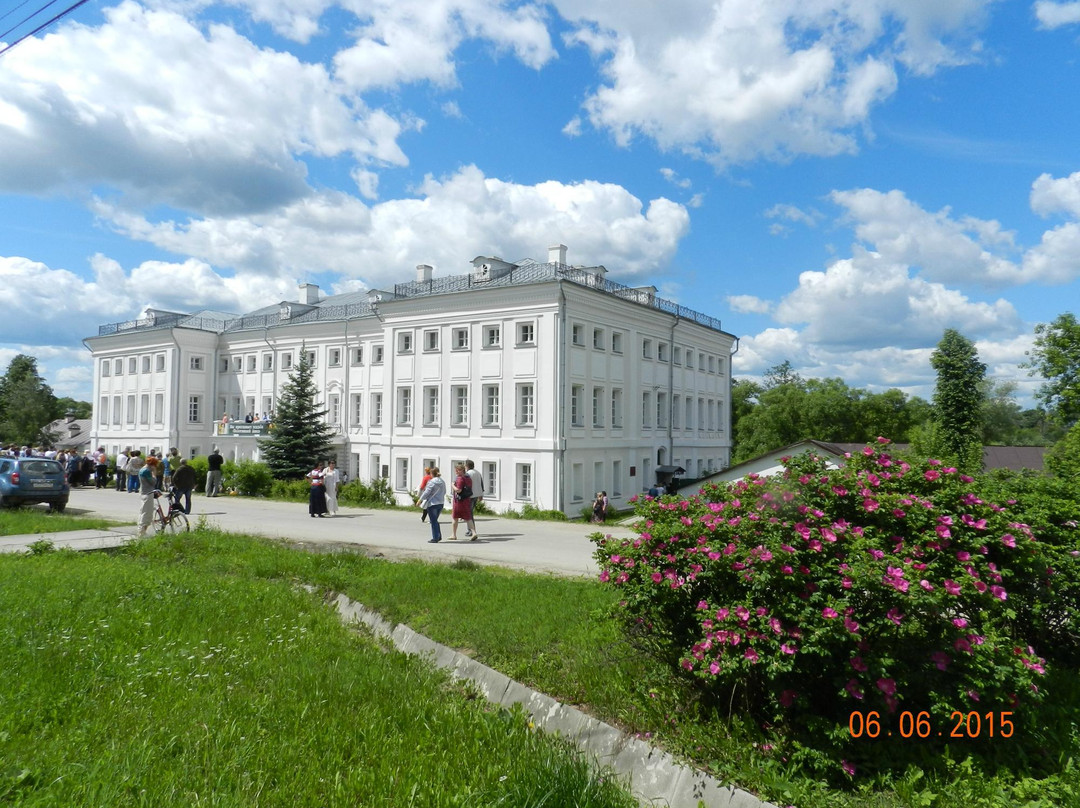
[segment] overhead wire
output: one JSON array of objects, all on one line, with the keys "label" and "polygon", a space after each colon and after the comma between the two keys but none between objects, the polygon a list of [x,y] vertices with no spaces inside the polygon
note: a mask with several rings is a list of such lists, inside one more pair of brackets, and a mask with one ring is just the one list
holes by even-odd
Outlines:
[{"label": "overhead wire", "polygon": [[[26,39],[36,34],[55,23],[71,12],[90,1],[88,0],[78,0],[70,6],[43,23],[26,33],[21,35],[12,42],[0,48],[0,56],[7,52]],[[50,2],[39,8],[16,25],[1,34],[0,38],[4,37],[21,26],[33,19],[46,9],[55,4],[58,0],[50,0]],[[13,11],[25,4],[26,0],[18,6]]]}]

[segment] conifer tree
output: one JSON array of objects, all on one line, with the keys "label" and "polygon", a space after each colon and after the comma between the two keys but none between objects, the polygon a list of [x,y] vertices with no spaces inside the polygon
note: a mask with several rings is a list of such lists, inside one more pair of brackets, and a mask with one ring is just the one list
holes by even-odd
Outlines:
[{"label": "conifer tree", "polygon": [[293,479],[302,477],[313,468],[316,462],[327,457],[331,452],[331,437],[334,431],[325,419],[328,409],[318,409],[312,366],[308,363],[306,350],[302,347],[299,361],[282,389],[277,405],[270,435],[259,443],[262,457],[276,479]]},{"label": "conifer tree", "polygon": [[931,357],[931,365],[938,374],[933,398],[935,430],[937,447],[943,454],[956,460],[958,467],[968,472],[980,471],[982,466],[983,402],[986,365],[979,361],[976,349],[973,343],[955,330],[947,329]]}]

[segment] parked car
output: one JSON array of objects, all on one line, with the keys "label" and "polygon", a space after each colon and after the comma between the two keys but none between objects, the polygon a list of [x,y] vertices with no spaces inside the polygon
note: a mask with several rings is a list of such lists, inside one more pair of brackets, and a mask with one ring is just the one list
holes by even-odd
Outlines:
[{"label": "parked car", "polygon": [[2,457],[0,461],[0,506],[13,506],[37,503],[48,503],[53,511],[62,512],[68,504],[70,490],[63,467],[57,461],[43,458],[29,457]]}]

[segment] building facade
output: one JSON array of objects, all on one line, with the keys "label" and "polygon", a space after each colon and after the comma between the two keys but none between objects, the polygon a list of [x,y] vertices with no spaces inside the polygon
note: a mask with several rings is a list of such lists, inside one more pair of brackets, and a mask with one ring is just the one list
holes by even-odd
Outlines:
[{"label": "building facade", "polygon": [[193,314],[150,310],[142,320],[106,325],[85,341],[95,360],[93,443],[112,453],[128,447],[150,450],[176,446],[184,456],[208,454],[215,445],[231,459],[259,459],[259,437],[265,434],[279,391],[305,352],[335,434],[336,457],[350,479],[387,477],[400,502],[407,504],[427,465],[437,465],[450,475],[454,463],[470,457],[484,476],[486,502],[501,510],[526,504],[576,515],[603,489],[617,508],[653,484],[657,466],[678,465],[697,478],[730,465],[730,358],[737,341],[715,319],[657,297],[655,288],[631,288],[606,280],[604,268],[567,266],[565,246],[556,245],[545,263],[477,257],[471,273],[435,279],[430,266],[417,267],[415,280],[384,290],[321,297],[317,286],[302,284],[299,299],[241,315],[204,311]]}]

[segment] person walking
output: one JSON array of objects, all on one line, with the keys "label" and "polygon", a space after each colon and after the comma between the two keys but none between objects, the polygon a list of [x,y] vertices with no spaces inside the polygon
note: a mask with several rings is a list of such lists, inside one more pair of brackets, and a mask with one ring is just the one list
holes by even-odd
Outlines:
[{"label": "person walking", "polygon": [[175,501],[185,514],[191,514],[191,497],[196,481],[196,475],[194,469],[188,464],[186,459],[180,458],[172,476],[172,483]]},{"label": "person walking", "polygon": [[130,446],[117,454],[115,461],[115,491],[126,491],[127,485],[127,475],[126,468],[129,461]]},{"label": "person walking", "polygon": [[430,478],[422,490],[418,502],[418,506],[425,510],[430,524],[432,537],[428,543],[437,543],[442,540],[441,529],[439,522],[439,518],[444,506],[444,499],[446,495],[446,483],[441,477],[439,467],[430,467]]},{"label": "person walking", "polygon": [[96,489],[106,488],[108,476],[108,457],[103,446],[98,448],[94,456]]},{"label": "person walking", "polygon": [[337,491],[340,475],[337,469],[335,460],[330,460],[323,474],[323,479],[325,494],[327,512],[332,516],[338,513]]},{"label": "person walking", "polygon": [[[425,489],[432,476],[430,467],[424,467],[424,476],[423,476],[418,490],[420,493],[418,496],[417,502],[419,503],[419,497]],[[426,509],[422,511],[421,518],[422,522],[426,521],[428,514]]]},{"label": "person walking", "polygon": [[129,453],[129,458],[126,469],[127,475],[127,493],[138,492],[140,484],[138,475],[145,465],[145,461],[140,450],[131,450]]},{"label": "person walking", "polygon": [[481,472],[475,469],[475,463],[470,459],[465,460],[466,473],[470,480],[472,488],[472,495],[470,499],[470,525],[466,531],[466,537],[471,537],[471,541],[475,541],[479,538],[475,533],[475,513],[477,505],[482,501],[484,490],[483,478]]},{"label": "person walking", "polygon": [[155,507],[155,499],[158,493],[156,487],[156,467],[159,462],[156,456],[151,455],[138,473],[139,491],[141,497],[140,514],[138,534],[139,538],[145,537],[153,519]]},{"label": "person walking", "polygon": [[327,512],[326,493],[324,483],[324,467],[323,462],[319,461],[313,470],[309,472],[306,476],[310,483],[309,494],[309,514],[312,518],[317,517],[324,518]]},{"label": "person walking", "polygon": [[472,487],[464,464],[458,464],[455,468],[455,479],[452,486],[453,494],[452,519],[452,533],[451,540],[457,541],[457,529],[459,521],[464,521],[468,528],[475,528],[471,512]]},{"label": "person walking", "polygon": [[211,497],[217,497],[221,491],[223,458],[219,452],[218,447],[214,446],[212,452],[208,457],[208,471],[206,479],[205,492],[206,496]]}]

